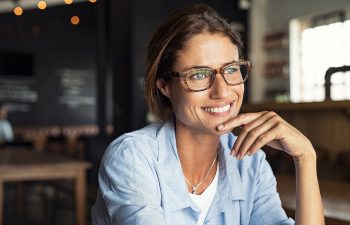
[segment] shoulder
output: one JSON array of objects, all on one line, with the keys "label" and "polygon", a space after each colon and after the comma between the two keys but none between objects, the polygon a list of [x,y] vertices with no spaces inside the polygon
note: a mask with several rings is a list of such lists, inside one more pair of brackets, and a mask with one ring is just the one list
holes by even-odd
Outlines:
[{"label": "shoulder", "polygon": [[157,155],[158,148],[157,145],[157,136],[158,130],[162,127],[162,123],[155,123],[147,126],[141,129],[128,133],[123,134],[112,142],[111,143],[106,150],[102,159],[102,163],[108,163],[112,160],[119,158],[124,158],[128,155],[131,156],[135,156],[149,158]]},{"label": "shoulder", "polygon": [[152,124],[144,128],[121,135],[110,144],[106,150],[102,158],[99,170],[99,182],[101,190],[108,190],[112,187],[121,187],[133,185],[139,185],[147,178],[148,182],[152,182],[153,179],[156,185],[155,176],[155,167],[157,159],[158,144],[157,143],[157,130],[161,128],[163,124]]}]

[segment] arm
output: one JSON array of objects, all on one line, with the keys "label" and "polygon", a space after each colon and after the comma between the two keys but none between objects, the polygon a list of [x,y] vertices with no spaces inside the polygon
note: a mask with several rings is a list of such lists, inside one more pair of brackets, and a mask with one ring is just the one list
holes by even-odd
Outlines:
[{"label": "arm", "polygon": [[294,158],[295,165],[296,169],[296,204],[296,224],[300,225],[309,224],[325,224],[324,219],[322,201],[318,183],[316,167],[316,155],[314,150],[308,154],[306,154],[301,157]]},{"label": "arm", "polygon": [[265,145],[268,145],[274,148],[285,152],[290,155],[294,159],[296,170],[296,203],[296,225],[324,225],[324,220],[323,207],[318,183],[316,167],[316,154],[310,141],[299,131],[273,112],[260,112],[256,113],[250,113],[242,114],[222,124],[217,127],[218,131],[223,133],[229,131],[238,126],[243,127],[233,147],[232,153],[236,158],[241,159],[246,155],[250,155],[255,154],[258,149]]},{"label": "arm", "polygon": [[[166,224],[164,220],[160,201],[160,194],[156,176],[152,169],[152,165],[146,155],[136,147],[134,143],[127,138],[111,145],[105,154],[101,163],[99,174],[99,182],[100,196],[95,205],[93,212],[93,224],[112,224],[135,225],[141,224],[144,225],[162,225]],[[146,144],[144,148],[148,147]]]}]

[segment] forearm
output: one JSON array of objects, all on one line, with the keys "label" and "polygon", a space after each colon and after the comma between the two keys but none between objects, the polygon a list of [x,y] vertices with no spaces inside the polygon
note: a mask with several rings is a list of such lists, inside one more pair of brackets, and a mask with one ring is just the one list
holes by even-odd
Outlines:
[{"label": "forearm", "polygon": [[296,170],[296,213],[295,217],[296,221],[296,225],[324,225],[324,217],[322,201],[319,186],[317,177],[316,162],[316,154],[313,150],[309,153],[294,159]]}]

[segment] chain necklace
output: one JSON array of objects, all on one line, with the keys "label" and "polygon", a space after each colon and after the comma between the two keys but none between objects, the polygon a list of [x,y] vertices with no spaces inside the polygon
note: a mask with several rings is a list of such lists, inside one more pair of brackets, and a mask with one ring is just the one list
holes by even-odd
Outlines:
[{"label": "chain necklace", "polygon": [[209,173],[214,165],[217,159],[217,153],[216,156],[214,159],[214,160],[208,170],[203,178],[195,185],[194,185],[188,181],[188,180],[184,174],[184,177],[186,182],[191,186],[192,190],[192,194],[197,194],[197,192],[196,192],[198,187],[202,184],[209,174]]}]

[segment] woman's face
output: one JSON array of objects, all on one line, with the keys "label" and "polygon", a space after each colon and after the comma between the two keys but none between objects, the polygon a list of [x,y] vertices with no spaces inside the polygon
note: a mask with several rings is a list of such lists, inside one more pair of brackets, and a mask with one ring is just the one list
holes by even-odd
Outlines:
[{"label": "woman's face", "polygon": [[[198,92],[191,92],[187,90],[185,85],[181,79],[176,78],[168,83],[161,81],[157,82],[158,88],[169,98],[177,120],[177,128],[180,127],[192,130],[194,132],[208,133],[218,135],[216,127],[223,122],[238,115],[242,103],[244,88],[243,84],[232,86],[228,86],[221,75],[217,73],[214,83],[209,89]],[[204,67],[216,69],[221,68],[229,63],[240,60],[237,46],[233,44],[229,38],[219,34],[202,33],[192,37],[185,45],[183,49],[178,52],[173,71],[178,72],[183,72],[198,67]]]}]

